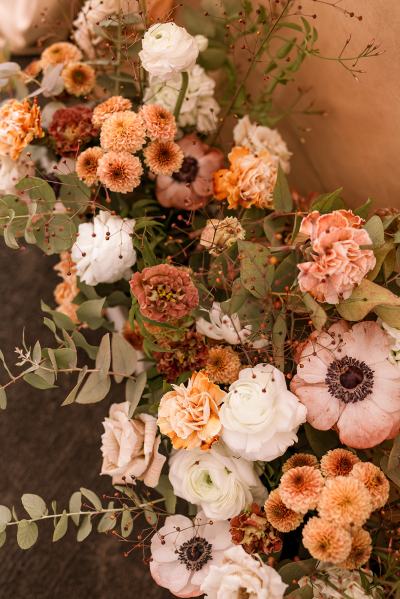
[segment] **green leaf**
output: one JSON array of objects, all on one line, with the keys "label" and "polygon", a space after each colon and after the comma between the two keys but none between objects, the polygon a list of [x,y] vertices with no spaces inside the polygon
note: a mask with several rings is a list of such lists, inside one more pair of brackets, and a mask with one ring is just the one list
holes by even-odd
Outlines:
[{"label": "green leaf", "polygon": [[121,524],[121,533],[122,537],[126,538],[129,537],[132,531],[133,527],[133,519],[131,514],[129,510],[128,509],[124,509],[122,513]]},{"label": "green leaf", "polygon": [[26,520],[21,520],[17,526],[17,543],[21,549],[26,550],[33,546],[36,542],[38,537],[38,528],[35,522],[30,522]]},{"label": "green leaf", "polygon": [[156,490],[164,497],[165,503],[165,507],[168,514],[175,514],[176,508],[177,498],[175,494],[171,483],[167,475],[161,475]]},{"label": "green leaf", "polygon": [[[105,533],[111,530],[116,526],[117,520],[116,516],[113,512],[109,512],[104,514],[101,518],[98,523],[97,530],[100,533]],[[114,502],[110,502],[108,505],[108,509],[114,509]]]},{"label": "green leaf", "polygon": [[98,351],[98,347],[90,344],[86,341],[85,337],[78,331],[74,331],[72,334],[72,338],[77,347],[82,348],[93,361],[95,359]]},{"label": "green leaf", "polygon": [[104,320],[102,316],[102,312],[105,300],[105,297],[100,299],[95,299],[84,302],[80,305],[77,311],[77,315],[80,321],[87,323],[90,328],[95,330],[102,326]]},{"label": "green leaf", "polygon": [[279,313],[274,323],[272,330],[272,341],[274,358],[275,366],[282,371],[284,370],[285,360],[284,349],[287,332],[286,315],[283,311]]},{"label": "green leaf", "polygon": [[312,296],[308,293],[303,294],[303,301],[308,310],[309,310],[311,319],[316,330],[321,331],[325,325],[327,321],[327,315],[325,311],[318,302],[316,302]]},{"label": "green leaf", "polygon": [[101,373],[95,372],[91,372],[76,398],[76,403],[84,404],[97,403],[104,399],[108,393],[111,385],[111,380],[109,376],[104,377]]},{"label": "green leaf", "polygon": [[345,206],[344,202],[341,197],[341,194],[344,188],[339,188],[334,191],[329,193],[323,194],[317,197],[312,204],[310,210],[316,210],[323,214],[329,213],[335,210],[343,209]]},{"label": "green leaf", "polygon": [[353,292],[350,298],[341,302],[337,306],[337,310],[344,319],[350,321],[358,321],[363,320],[368,313],[373,311],[385,321],[392,326],[400,329],[400,298],[387,289],[368,280],[364,279],[358,287]]},{"label": "green leaf", "polygon": [[66,535],[64,534],[66,534],[68,527],[68,518],[66,510],[63,510],[63,512],[56,525],[53,534],[53,542],[56,542]]},{"label": "green leaf", "polygon": [[314,429],[309,423],[305,423],[304,427],[308,443],[313,451],[317,456],[319,458],[323,456],[328,450],[334,449],[340,446],[339,438],[336,432],[332,430],[324,431]]},{"label": "green leaf", "polygon": [[158,522],[158,518],[156,512],[155,512],[153,507],[149,504],[143,508],[143,510],[145,518],[149,525],[153,527],[157,525]]},{"label": "green leaf", "polygon": [[62,182],[59,192],[59,198],[67,208],[71,208],[74,213],[84,213],[90,200],[91,193],[89,188],[79,179],[75,173],[65,175],[57,174],[58,179]]},{"label": "green leaf", "polygon": [[5,506],[1,505],[0,506],[0,533],[1,533],[6,529],[8,522],[10,522],[12,518],[12,514],[9,508]]},{"label": "green leaf", "polygon": [[22,504],[25,509],[31,518],[35,519],[41,517],[47,513],[47,509],[46,505],[44,501],[40,496],[33,494],[23,494],[21,500]]},{"label": "green leaf", "polygon": [[115,333],[112,336],[112,368],[114,372],[123,374],[119,375],[115,374],[114,378],[117,383],[119,383],[123,380],[124,376],[129,376],[134,372],[137,365],[137,353],[135,349],[121,334]]},{"label": "green leaf", "polygon": [[81,542],[87,538],[91,532],[92,528],[91,515],[84,515],[78,530],[77,535],[77,542]]},{"label": "green leaf", "polygon": [[108,373],[110,369],[111,361],[110,336],[108,333],[104,335],[100,343],[99,349],[96,358],[96,368],[100,371],[99,373],[103,378],[107,377]]},{"label": "green leaf", "polygon": [[92,491],[88,489],[81,487],[80,490],[81,494],[89,500],[93,505],[96,509],[97,511],[101,511],[102,509],[102,504],[100,498]]},{"label": "green leaf", "polygon": [[366,202],[358,208],[354,210],[354,215],[355,213],[358,217],[359,216],[365,220],[367,219],[372,205],[372,199],[368,198]]},{"label": "green leaf", "polygon": [[57,367],[61,369],[76,368],[77,354],[76,350],[69,348],[61,348],[54,350],[54,355],[56,362]]},{"label": "green leaf", "polygon": [[0,408],[1,410],[5,410],[7,406],[7,398],[6,394],[5,389],[0,387]]},{"label": "green leaf", "polygon": [[6,530],[2,530],[4,531],[0,532],[0,548],[5,544],[6,538]]},{"label": "green leaf", "polygon": [[133,379],[127,379],[125,390],[125,395],[126,401],[128,401],[130,405],[129,410],[129,418],[132,418],[137,406],[139,403],[146,385],[147,377],[146,372],[141,372],[137,377],[135,382]]},{"label": "green leaf", "polygon": [[51,388],[55,388],[55,386],[37,374],[31,372],[24,375],[23,380],[27,383],[35,388],[42,390],[50,389]]},{"label": "green leaf", "polygon": [[82,498],[81,493],[79,491],[72,493],[69,503],[69,509],[70,513],[72,513],[71,517],[76,526],[78,526],[80,517],[80,515],[75,513],[81,511]]},{"label": "green leaf", "polygon": [[279,163],[278,170],[277,179],[273,193],[274,206],[277,211],[290,212],[293,207],[293,201],[292,197],[286,177]]},{"label": "green leaf", "polygon": [[38,201],[38,212],[47,212],[51,210],[56,202],[56,197],[54,191],[47,181],[38,177],[25,177],[14,187],[21,191],[27,191],[31,199]]},{"label": "green leaf", "polygon": [[291,252],[284,258],[276,268],[272,287],[273,291],[280,292],[284,292],[286,287],[291,288],[294,283],[297,279],[298,271],[298,258],[295,252]]},{"label": "green leaf", "polygon": [[313,559],[306,559],[308,560],[297,561],[288,563],[283,566],[279,569],[279,574],[284,582],[289,585],[289,590],[291,590],[296,584],[299,579],[305,576],[309,576],[313,574],[316,570],[317,560]]},{"label": "green leaf", "polygon": [[80,372],[78,376],[77,382],[66,398],[61,405],[62,406],[68,405],[74,402],[78,391],[86,374],[87,370],[88,369],[86,364]]},{"label": "green leaf", "polygon": [[369,219],[367,223],[365,223],[364,228],[366,230],[370,237],[374,248],[382,246],[385,242],[384,231],[383,223],[381,219],[378,215],[374,215]]},{"label": "green leaf", "polygon": [[243,286],[253,295],[258,298],[263,299],[267,296],[270,290],[272,281],[274,274],[274,266],[269,263],[270,251],[262,245],[246,241],[239,241],[238,244],[240,264],[240,276]]}]

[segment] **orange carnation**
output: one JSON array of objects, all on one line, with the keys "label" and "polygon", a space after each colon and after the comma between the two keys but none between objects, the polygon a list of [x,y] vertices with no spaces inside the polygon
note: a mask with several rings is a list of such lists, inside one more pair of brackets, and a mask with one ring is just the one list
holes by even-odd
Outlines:
[{"label": "orange carnation", "polygon": [[5,102],[0,108],[0,154],[9,156],[13,160],[17,160],[24,148],[35,138],[42,137],[43,133],[41,126],[41,118],[40,109],[35,101],[32,105],[28,100],[20,101],[13,99]]}]

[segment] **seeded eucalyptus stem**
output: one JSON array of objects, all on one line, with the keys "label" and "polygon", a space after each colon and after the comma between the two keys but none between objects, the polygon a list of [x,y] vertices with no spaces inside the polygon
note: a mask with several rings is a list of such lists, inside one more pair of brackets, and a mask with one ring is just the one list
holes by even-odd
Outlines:
[{"label": "seeded eucalyptus stem", "polygon": [[180,89],[179,93],[175,107],[174,112],[175,119],[178,120],[178,119],[187,90],[189,81],[189,76],[187,71],[181,73],[182,77],[181,89]]}]

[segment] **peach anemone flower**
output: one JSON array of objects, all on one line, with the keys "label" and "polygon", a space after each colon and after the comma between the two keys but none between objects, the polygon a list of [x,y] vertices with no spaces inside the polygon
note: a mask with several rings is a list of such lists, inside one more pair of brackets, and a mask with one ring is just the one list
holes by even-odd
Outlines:
[{"label": "peach anemone flower", "polygon": [[341,321],[329,328],[327,332],[313,333],[302,349],[296,374],[291,385],[291,390],[307,408],[307,420],[315,429],[326,430],[337,426],[341,442],[351,447],[362,449],[373,447],[385,440],[394,437],[400,429],[400,369],[390,362],[390,340],[388,336],[376,322],[368,321],[355,324],[350,328],[346,322]]},{"label": "peach anemone flower", "polygon": [[184,448],[191,449],[198,447],[207,450],[217,438],[222,426],[219,419],[218,408],[226,394],[216,385],[212,383],[203,372],[193,374],[187,386],[183,385],[173,385],[173,390],[165,394],[161,400],[158,413],[158,423],[161,433],[167,435],[171,440],[175,449]]}]

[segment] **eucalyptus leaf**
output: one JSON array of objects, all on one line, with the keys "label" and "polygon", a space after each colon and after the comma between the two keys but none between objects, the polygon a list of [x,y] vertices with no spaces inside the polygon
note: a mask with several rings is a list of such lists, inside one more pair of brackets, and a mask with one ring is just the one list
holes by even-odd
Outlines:
[{"label": "eucalyptus leaf", "polygon": [[98,329],[102,324],[104,320],[102,316],[102,311],[104,306],[105,298],[101,298],[99,299],[95,299],[84,302],[80,305],[77,311],[77,315],[80,321],[87,323],[90,328],[94,329]]},{"label": "eucalyptus leaf", "polygon": [[129,510],[128,509],[124,509],[122,513],[121,522],[121,533],[122,537],[126,538],[129,537],[132,531],[133,527],[133,519],[131,514]]},{"label": "eucalyptus leaf", "polygon": [[126,380],[125,395],[126,401],[128,401],[130,405],[129,410],[129,418],[132,417],[139,403],[143,393],[146,384],[147,378],[146,372],[142,372],[137,376],[136,381],[129,379]]},{"label": "eucalyptus leaf", "polygon": [[87,366],[84,366],[82,370],[80,372],[78,376],[77,382],[66,398],[61,405],[62,406],[68,405],[74,402],[78,391],[82,383],[87,371]]},{"label": "eucalyptus leaf", "polygon": [[35,494],[23,494],[21,500],[22,504],[24,508],[27,512],[31,518],[40,518],[47,513],[47,509],[44,500],[39,496]]},{"label": "eucalyptus leaf", "polygon": [[274,206],[276,210],[286,212],[290,212],[293,207],[293,201],[292,197],[286,177],[284,173],[280,164],[279,163],[276,184],[273,192]]},{"label": "eucalyptus leaf", "polygon": [[109,376],[104,377],[101,373],[93,372],[89,374],[87,379],[76,398],[76,403],[85,404],[96,403],[102,401],[107,395],[110,389],[111,384],[111,380]]},{"label": "eucalyptus leaf", "polygon": [[72,494],[69,501],[69,510],[72,515],[71,516],[72,519],[76,526],[78,526],[79,525],[80,515],[76,513],[81,511],[82,499],[81,493],[82,492],[78,491]]},{"label": "eucalyptus leaf", "polygon": [[129,376],[134,372],[137,365],[138,358],[137,357],[137,352],[133,346],[119,333],[114,333],[112,336],[112,368],[115,373],[123,373],[121,374],[115,374],[114,377],[115,381],[119,383],[123,380],[124,376]]},{"label": "eucalyptus leaf", "polygon": [[260,299],[265,298],[269,293],[274,275],[274,266],[270,264],[269,260],[270,256],[270,250],[259,244],[246,241],[239,241],[238,244],[240,264],[240,277],[243,285],[251,294]]},{"label": "eucalyptus leaf", "polygon": [[38,536],[38,528],[35,522],[31,522],[27,520],[21,520],[17,526],[17,542],[20,548],[26,550],[32,547],[36,543]]},{"label": "eucalyptus leaf", "polygon": [[68,518],[66,510],[63,510],[63,512],[56,525],[53,534],[53,542],[56,542],[66,535],[64,534],[66,534],[68,527]]},{"label": "eucalyptus leaf", "polygon": [[82,487],[80,490],[81,494],[89,500],[93,505],[96,509],[97,511],[101,511],[102,509],[102,504],[100,498],[92,491],[88,489]]},{"label": "eucalyptus leaf", "polygon": [[100,370],[99,374],[104,378],[107,377],[109,370],[110,370],[111,360],[110,335],[107,332],[103,337],[100,343],[98,352],[96,358],[96,369]]},{"label": "eucalyptus leaf", "polygon": [[303,294],[303,301],[305,305],[310,312],[310,316],[314,326],[316,330],[321,331],[325,325],[327,321],[327,315],[325,311],[318,302],[316,302],[312,296],[308,293]]},{"label": "eucalyptus leaf", "polygon": [[91,532],[92,528],[91,515],[84,515],[83,517],[77,533],[77,542],[81,542],[87,538]]},{"label": "eucalyptus leaf", "polygon": [[[116,526],[117,520],[116,516],[113,512],[109,512],[104,514],[99,521],[97,527],[97,531],[100,533],[105,533],[111,530]],[[108,509],[114,509],[114,502],[109,502]]]},{"label": "eucalyptus leaf", "polygon": [[7,399],[6,392],[4,388],[0,387],[0,408],[1,410],[5,410],[7,406]]}]

